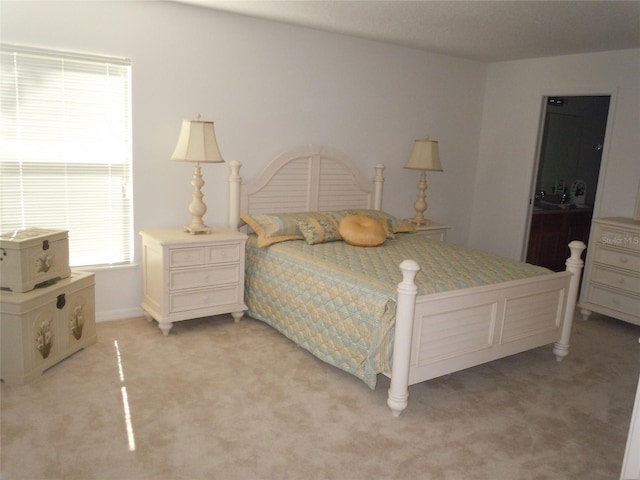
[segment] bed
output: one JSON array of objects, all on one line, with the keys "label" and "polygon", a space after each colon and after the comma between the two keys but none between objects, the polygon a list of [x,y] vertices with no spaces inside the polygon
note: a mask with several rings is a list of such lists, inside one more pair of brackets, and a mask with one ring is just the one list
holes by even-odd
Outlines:
[{"label": "bed", "polygon": [[[242,183],[239,162],[230,162],[229,191],[229,227],[240,230],[248,222],[260,235],[251,235],[246,250],[245,299],[252,317],[265,322],[325,362],[352,374],[374,389],[379,373],[391,377],[387,403],[395,417],[407,408],[410,385],[552,343],[557,361],[567,357],[585,244],[571,241],[566,271],[556,273],[538,267],[444,243],[408,231],[405,224],[382,210],[384,165],[374,166],[373,182],[367,182],[346,156],[325,147],[310,144],[289,150],[273,160],[252,182]],[[386,241],[373,248],[353,246],[333,237],[334,230],[320,226],[329,217],[340,219],[355,214],[371,215],[385,225]],[[267,233],[253,223],[257,219],[277,222],[276,228]]]}]

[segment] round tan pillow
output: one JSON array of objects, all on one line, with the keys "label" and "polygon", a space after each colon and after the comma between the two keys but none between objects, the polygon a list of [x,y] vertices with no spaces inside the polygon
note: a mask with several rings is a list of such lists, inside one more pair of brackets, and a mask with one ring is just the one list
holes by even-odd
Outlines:
[{"label": "round tan pillow", "polygon": [[356,214],[344,217],[339,223],[338,230],[344,241],[352,245],[358,246],[371,247],[381,245],[385,241],[387,236],[384,226],[377,220],[368,216]]}]

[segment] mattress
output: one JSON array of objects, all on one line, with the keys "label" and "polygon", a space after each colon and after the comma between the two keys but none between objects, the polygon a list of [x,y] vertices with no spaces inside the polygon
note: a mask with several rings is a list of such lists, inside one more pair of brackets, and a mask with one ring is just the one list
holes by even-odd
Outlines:
[{"label": "mattress", "polygon": [[300,239],[259,248],[253,235],[248,239],[246,255],[245,296],[249,316],[267,323],[318,358],[359,378],[373,389],[379,373],[390,370],[392,353],[397,287],[402,278],[399,264],[406,259],[413,259],[422,267],[415,279],[419,295],[423,295],[497,283],[551,273],[547,269],[430,239],[418,234],[396,234],[395,239],[388,239],[383,245],[371,248],[355,247],[341,241],[310,245]]}]

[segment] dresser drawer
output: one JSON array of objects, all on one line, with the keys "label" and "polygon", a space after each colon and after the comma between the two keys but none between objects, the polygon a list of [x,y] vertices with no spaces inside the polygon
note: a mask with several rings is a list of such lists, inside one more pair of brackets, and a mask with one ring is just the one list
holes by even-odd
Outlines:
[{"label": "dresser drawer", "polygon": [[613,310],[637,317],[640,317],[640,298],[635,297],[611,291],[604,288],[600,288],[596,286],[590,285],[587,296],[588,302]]},{"label": "dresser drawer", "polygon": [[596,241],[605,245],[614,246],[620,248],[628,249],[633,251],[640,252],[640,235],[636,232],[629,231],[621,229],[612,228],[606,225],[598,225],[595,239]]},{"label": "dresser drawer", "polygon": [[213,266],[189,269],[177,270],[173,270],[169,272],[169,285],[170,291],[229,284],[238,284],[241,276],[240,271],[240,264],[233,264],[231,265]]},{"label": "dresser drawer", "polygon": [[623,271],[616,271],[595,265],[592,274],[592,281],[597,283],[606,285],[640,295],[640,277],[637,277]]},{"label": "dresser drawer", "polygon": [[606,246],[596,245],[593,260],[595,262],[619,268],[626,269],[636,272],[640,271],[640,256],[632,252],[627,252],[620,250],[607,248]]},{"label": "dresser drawer", "polygon": [[170,294],[169,303],[169,307],[170,313],[176,313],[214,307],[221,307],[236,305],[241,301],[242,290],[240,285],[230,285],[232,286],[213,288],[211,289],[193,290]]}]

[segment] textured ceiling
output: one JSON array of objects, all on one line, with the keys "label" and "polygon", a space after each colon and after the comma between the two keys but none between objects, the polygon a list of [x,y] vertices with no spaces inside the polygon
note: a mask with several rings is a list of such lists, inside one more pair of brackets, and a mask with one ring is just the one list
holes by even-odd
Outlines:
[{"label": "textured ceiling", "polygon": [[633,48],[640,47],[640,1],[612,0],[608,1],[556,0],[531,1],[527,0],[425,0],[419,1],[397,0],[375,0],[371,1],[351,0],[278,0],[175,0],[179,2],[365,38],[417,48],[436,53],[483,61],[498,61]]}]

